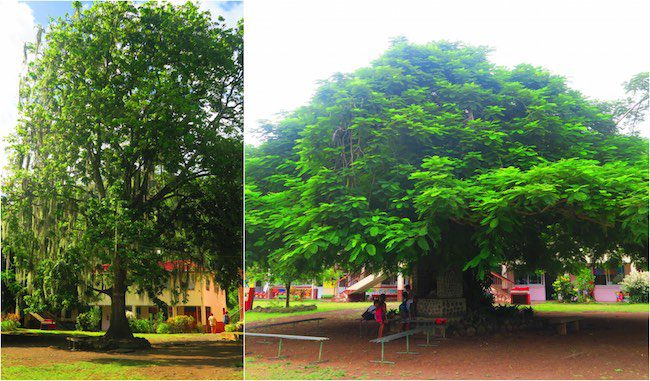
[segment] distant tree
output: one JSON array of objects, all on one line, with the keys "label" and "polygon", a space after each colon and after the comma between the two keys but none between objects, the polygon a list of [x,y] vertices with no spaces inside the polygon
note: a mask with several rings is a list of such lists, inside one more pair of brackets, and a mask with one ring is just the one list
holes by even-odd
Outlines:
[{"label": "distant tree", "polygon": [[619,100],[611,103],[610,108],[615,118],[617,126],[622,129],[633,134],[638,133],[638,127],[645,121],[650,103],[649,94],[649,72],[642,72],[632,77],[629,81],[624,83],[623,85],[627,95],[625,99]]},{"label": "distant tree", "polygon": [[[177,7],[167,3],[98,2],[86,11],[76,2],[76,12],[52,23],[42,43],[27,46],[28,66],[20,87],[20,119],[11,143],[11,175],[3,185],[3,250],[28,295],[24,298],[30,308],[60,307],[75,300],[103,293],[111,297],[110,327],[105,338],[133,338],[125,313],[125,293],[131,284],[155,297],[169,284],[169,273],[160,266],[160,262],[174,260],[190,261],[199,268],[214,273],[224,289],[235,282],[241,262],[241,232],[243,52],[241,23],[234,29],[227,28],[220,17],[216,22],[190,2]],[[172,272],[180,289],[187,289],[187,267],[181,264]]]},{"label": "distant tree", "polygon": [[311,102],[278,124],[263,144],[249,151],[246,159],[248,255],[264,256],[288,266],[309,262],[325,267],[336,265],[347,271],[396,271],[427,257],[440,269],[459,266],[480,276],[498,264],[524,262],[537,269],[584,259],[586,252],[597,258],[613,250],[623,250],[636,260],[648,262],[648,140],[618,133],[615,119],[576,91],[568,88],[564,79],[526,64],[507,69],[489,63],[486,48],[443,42],[415,46],[400,39],[370,67],[348,74],[338,74],[322,85]]}]

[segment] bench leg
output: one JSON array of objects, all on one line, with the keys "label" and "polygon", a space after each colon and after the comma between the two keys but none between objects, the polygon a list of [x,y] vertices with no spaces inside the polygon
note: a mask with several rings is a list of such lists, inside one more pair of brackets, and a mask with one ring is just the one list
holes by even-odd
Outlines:
[{"label": "bench leg", "polygon": [[406,351],[404,352],[396,352],[399,354],[418,354],[418,352],[414,352],[410,351],[409,338],[411,336],[406,336]]},{"label": "bench leg", "polygon": [[574,327],[576,332],[579,332],[579,321],[575,321],[574,323]]},{"label": "bench leg", "polygon": [[322,355],[323,341],[320,341],[319,350],[318,360],[317,361],[309,362],[312,364],[320,363],[324,362],[326,362],[329,360],[322,360]]},{"label": "bench leg", "polygon": [[426,344],[419,344],[419,346],[426,347],[434,347],[438,346],[438,342],[431,343],[430,340],[431,331],[427,330],[426,332],[425,330],[426,336]]},{"label": "bench leg", "polygon": [[376,363],[391,364],[396,364],[393,362],[384,360],[384,342],[382,342],[381,345],[381,360],[371,360],[370,362]]},{"label": "bench leg", "polygon": [[562,324],[558,324],[557,329],[559,335],[567,335],[567,327],[566,323],[560,323]]},{"label": "bench leg", "polygon": [[287,357],[285,356],[281,356],[282,344],[282,340],[280,337],[278,344],[278,353],[277,357],[273,357],[270,359],[281,359]]}]

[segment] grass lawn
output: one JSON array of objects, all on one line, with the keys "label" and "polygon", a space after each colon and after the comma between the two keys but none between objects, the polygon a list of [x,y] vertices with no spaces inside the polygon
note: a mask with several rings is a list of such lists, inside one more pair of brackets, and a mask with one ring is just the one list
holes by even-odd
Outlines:
[{"label": "grass lawn", "polygon": [[[133,336],[145,338],[151,342],[158,342],[182,340],[203,338],[207,338],[209,334],[190,333],[176,334],[147,334],[137,333]],[[58,335],[69,336],[73,335],[80,336],[102,336],[105,332],[91,332],[71,330],[51,330],[29,329],[19,329],[16,331],[6,333],[17,334],[27,334],[50,335]]]},{"label": "grass lawn", "polygon": [[[363,311],[371,305],[371,302],[336,302],[317,300],[309,300],[305,301],[292,301],[289,306],[310,305],[317,305],[317,310],[283,313],[285,312],[275,313],[267,313],[251,311],[247,311],[245,317],[245,322],[252,322],[291,316],[305,315],[314,313],[341,310],[358,310],[360,315]],[[255,300],[252,307],[260,306],[264,307],[275,306],[284,306],[284,300]],[[399,303],[395,302],[389,302],[386,306],[390,309],[394,309],[398,307]]]},{"label": "grass lawn", "polygon": [[606,303],[591,303],[587,304],[569,303],[547,302],[537,304],[532,304],[534,311],[541,312],[566,312],[570,313],[595,311],[600,312],[649,312],[649,304]]},{"label": "grass lawn", "polygon": [[137,379],[145,379],[146,377],[137,371],[143,367],[142,361],[134,361],[117,359],[108,363],[102,363],[83,361],[68,363],[56,363],[42,364],[38,366],[27,366],[21,365],[3,366],[1,375],[3,379],[25,380],[32,379]]},{"label": "grass lawn", "polygon": [[[251,357],[247,357],[245,364],[245,379],[261,379],[301,380],[322,380],[341,379],[346,378],[346,373],[342,370],[331,367],[305,364],[295,364],[293,367],[291,361],[286,361],[282,363],[269,364],[256,362],[256,358]],[[354,378],[360,379],[358,376]]]}]

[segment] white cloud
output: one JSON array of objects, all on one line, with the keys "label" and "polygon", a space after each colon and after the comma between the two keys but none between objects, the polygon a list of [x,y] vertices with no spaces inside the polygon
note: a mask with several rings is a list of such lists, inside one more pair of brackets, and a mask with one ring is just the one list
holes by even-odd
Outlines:
[{"label": "white cloud", "polygon": [[0,135],[1,140],[0,147],[0,173],[4,173],[4,168],[7,163],[5,138],[14,130],[17,118],[18,91],[21,72],[23,68],[23,47],[25,42],[34,40],[36,35],[35,22],[31,8],[27,4],[19,3],[15,0],[8,0],[2,2],[2,12],[0,12],[0,51],[2,55],[0,62]]},{"label": "white cloud", "polygon": [[[337,71],[348,72],[367,65],[386,50],[392,37],[403,35],[412,42],[421,43],[442,39],[490,46],[496,50],[491,57],[496,64],[509,66],[524,62],[547,68],[554,73],[567,77],[571,86],[594,99],[615,99],[623,96],[622,83],[638,72],[649,70],[650,55],[647,28],[648,2],[640,0],[617,2],[598,0],[527,2],[516,0],[490,1],[408,1],[400,2],[380,0],[364,1],[327,0],[323,1],[283,0],[246,0],[245,75],[246,90],[245,127],[248,132],[247,142],[256,143],[250,133],[260,119],[271,119],[280,111],[290,111],[308,102],[317,86],[317,81],[328,78]],[[650,135],[646,123],[645,135]]]},{"label": "white cloud", "polygon": [[219,1],[203,0],[198,2],[200,9],[211,12],[212,17],[222,16],[225,20],[226,25],[233,28],[244,15],[243,6],[243,1]]}]

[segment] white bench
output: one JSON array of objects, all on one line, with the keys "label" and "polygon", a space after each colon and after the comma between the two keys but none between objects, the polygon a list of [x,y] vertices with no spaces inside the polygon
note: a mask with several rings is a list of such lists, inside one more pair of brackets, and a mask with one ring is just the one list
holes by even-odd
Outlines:
[{"label": "white bench", "polygon": [[287,357],[281,355],[282,345],[283,339],[292,340],[317,341],[319,342],[319,352],[318,359],[316,363],[322,362],[322,352],[323,342],[329,340],[329,337],[304,336],[297,335],[277,334],[255,333],[233,332],[234,334],[253,337],[272,338],[278,338],[279,340],[278,353],[277,357],[273,357],[272,359],[281,359]]},{"label": "white bench", "polygon": [[406,337],[406,352],[396,352],[402,354],[417,354],[417,352],[411,352],[409,344],[409,337],[415,334],[422,332],[424,328],[418,328],[409,330],[390,335],[380,338],[370,340],[371,343],[381,343],[381,360],[371,360],[371,362],[389,364],[394,364],[394,362],[384,360],[385,351],[384,348],[385,343],[401,338]]},{"label": "white bench", "polygon": [[423,331],[426,335],[426,344],[419,344],[419,346],[428,347],[433,346],[437,346],[437,343],[431,343],[430,339],[432,332],[435,337],[440,331],[440,338],[446,339],[446,332],[448,325],[447,323],[441,324],[435,324],[436,318],[415,317],[417,318],[410,318],[403,321],[406,323],[415,323],[418,327],[423,329]]}]

